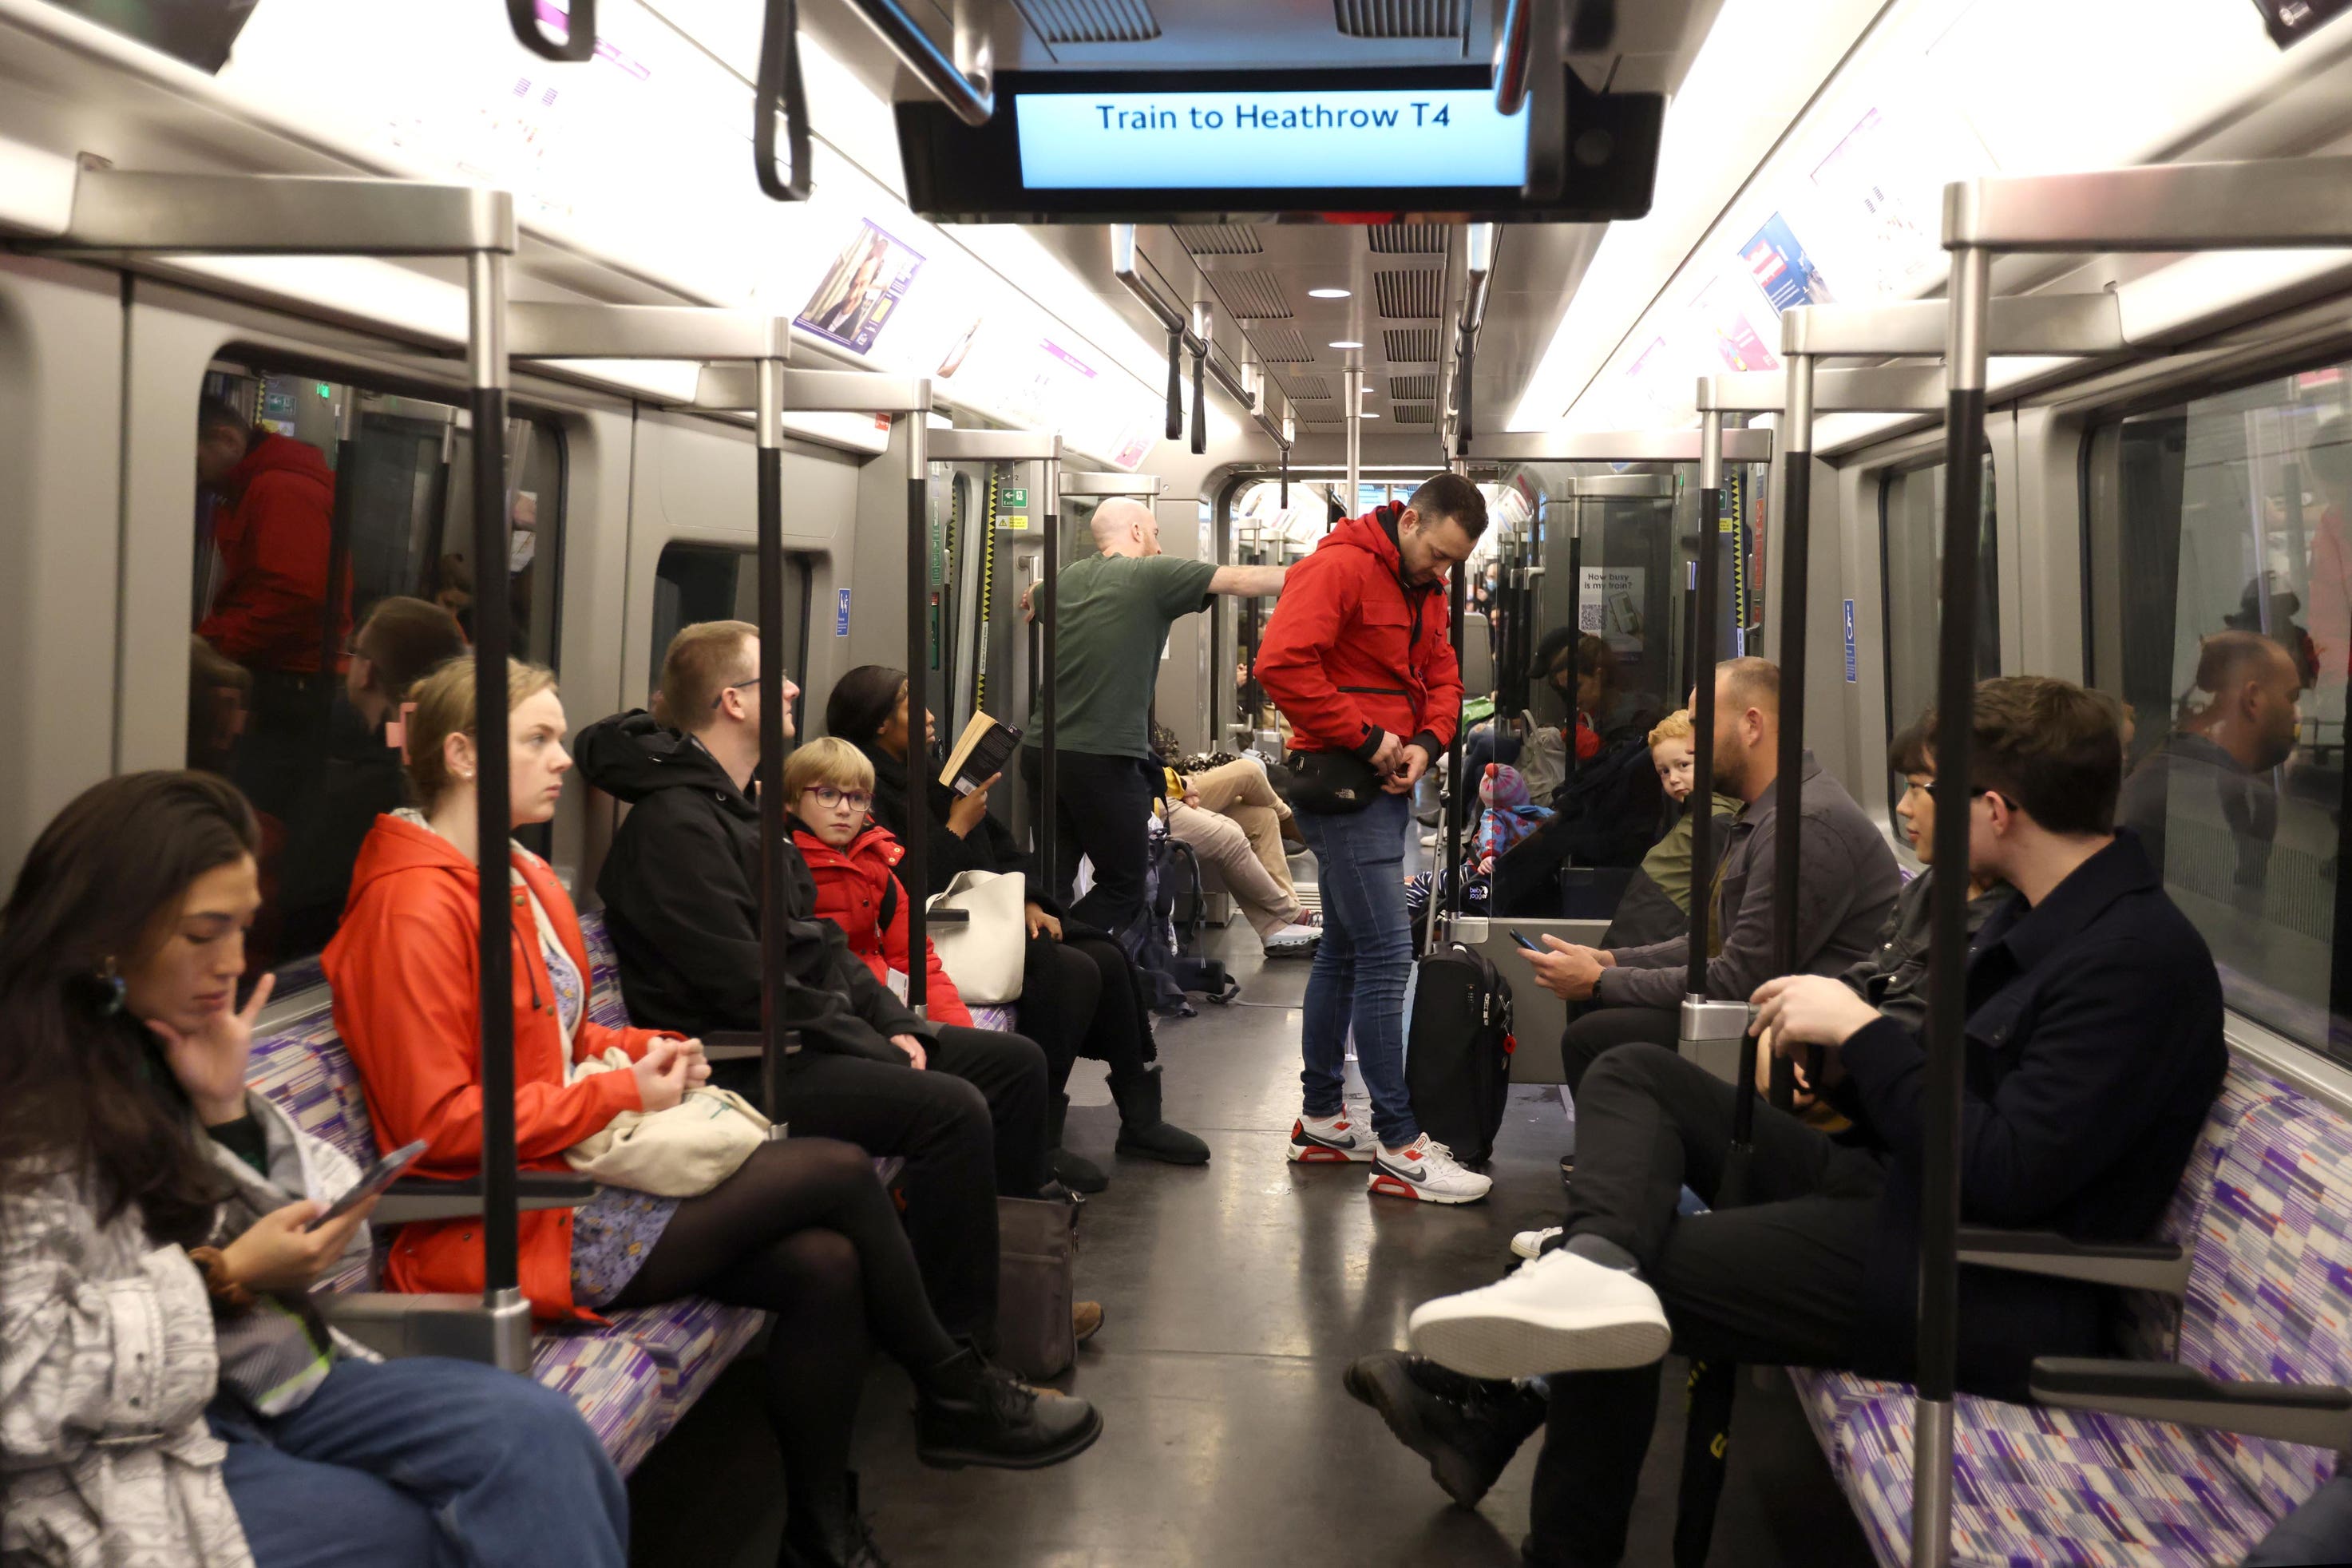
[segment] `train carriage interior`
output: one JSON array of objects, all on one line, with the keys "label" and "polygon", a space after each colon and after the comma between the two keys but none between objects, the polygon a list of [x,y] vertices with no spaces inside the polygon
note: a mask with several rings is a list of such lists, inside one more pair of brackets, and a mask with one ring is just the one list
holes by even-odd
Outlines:
[{"label": "train carriage interior", "polygon": [[[383,832],[443,837],[408,737],[483,752],[483,827],[509,828],[578,912],[574,961],[537,891],[540,942],[463,948],[455,1059],[480,1092],[460,1164],[394,1183],[364,1254],[306,1297],[376,1352],[486,1363],[566,1396],[625,1486],[628,1563],[731,1567],[1265,1568],[1332,1557],[1452,1568],[2351,1562],[2352,1012],[2352,0],[0,0],[0,875],[14,882],[58,815],[102,780],[179,769],[233,784],[259,825],[233,1016],[268,974],[244,1082],[360,1168],[408,1139],[342,981]],[[809,1485],[778,1392],[785,1324],[732,1300],[582,1293],[593,1184],[543,1141],[531,1068],[530,1003],[580,1026],[686,1034],[796,1142],[793,1053],[818,1049],[788,943],[841,940],[839,1007],[1039,1037],[1046,1201],[1004,1192],[999,1305],[1098,1318],[1050,1368],[1023,1369],[1009,1329],[955,1334],[1100,1423],[1067,1463],[940,1462],[928,1374],[873,1354],[848,1447],[847,1537],[794,1534]],[[1661,1234],[1698,1236],[1774,1191],[1771,1128],[1868,1149],[1906,1242],[1893,1356],[1706,1352],[1663,1258],[1608,1238],[1672,1331],[1654,1402],[1620,1363],[1443,1362],[1430,1311],[1566,1273],[1624,1136],[1577,1113],[1615,970],[1687,966],[1653,1043],[1724,1096],[1732,1152],[1678,1152]],[[1985,823],[2044,823],[2011,783],[1985,692],[2089,692],[2123,749],[2099,821],[2207,955],[2221,1061],[2132,1235],[2071,1223],[2100,1182],[2031,1164],[2032,1027],[1992,1006],[1966,897],[2002,895]],[[635,814],[586,752],[535,818],[498,819],[488,754],[535,707],[446,728],[423,688],[511,658],[551,670],[568,734],[648,708],[741,828],[742,1019],[687,1028],[646,1011],[644,921],[613,892]],[[1862,963],[1908,964],[1903,1082],[1755,1037],[1754,979],[1840,973],[1805,922],[1869,901]],[[17,1447],[35,1377],[0,1382],[0,1563],[245,1563],[236,1548],[152,1557],[35,1528],[80,1454],[161,1440],[138,1423]],[[1967,1349],[2020,1278],[2096,1304],[2095,1343],[2018,1342],[2014,1388],[1978,1376]],[[1433,1144],[1442,1202],[1391,1175],[1398,1125],[1433,1136],[1454,1059],[1479,1065],[1480,1133]],[[1137,985],[1136,1041],[1038,982],[1042,942]],[[782,902],[853,868],[898,887],[856,938]],[[919,1153],[867,1147],[938,1305]],[[755,634],[685,711],[680,635],[714,622]],[[992,785],[947,790],[949,751],[989,718],[1015,731]],[[421,1285],[413,1233],[478,1220],[465,1281]],[[581,1316],[540,1311],[529,1243],[561,1223]],[[1027,926],[984,927],[985,865],[1026,872]],[[1002,995],[966,983],[986,928],[1030,966]],[[252,1514],[253,1562],[408,1562],[332,1536],[273,1560]],[[854,762],[788,794],[793,757],[831,734]],[[1361,1147],[1317,1142],[1332,1062]],[[1638,1405],[1601,1464],[1583,1398]],[[1993,1204],[1993,1173],[2032,1173],[2048,1204]],[[2000,921],[2074,907],[2022,879]],[[1035,1259],[1014,1215],[1073,1215]],[[2067,1069],[2149,1046],[2076,1036]],[[434,1563],[495,1560],[455,1521]],[[816,799],[851,812],[839,844],[809,826]],[[1702,787],[1661,794],[1678,745]],[[465,864],[468,910],[506,906]]]}]

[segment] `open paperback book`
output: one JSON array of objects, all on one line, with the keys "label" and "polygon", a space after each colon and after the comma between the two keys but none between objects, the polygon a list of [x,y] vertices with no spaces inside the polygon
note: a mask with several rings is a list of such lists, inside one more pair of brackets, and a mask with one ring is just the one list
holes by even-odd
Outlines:
[{"label": "open paperback book", "polygon": [[983,711],[975,710],[959,737],[939,778],[960,795],[968,795],[1003,770],[1021,741],[1022,731],[999,721]]}]

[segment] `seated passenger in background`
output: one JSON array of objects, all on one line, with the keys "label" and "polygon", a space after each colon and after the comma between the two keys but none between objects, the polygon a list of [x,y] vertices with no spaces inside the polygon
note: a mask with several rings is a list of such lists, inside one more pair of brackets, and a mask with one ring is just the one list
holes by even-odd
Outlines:
[{"label": "seated passenger in background", "polygon": [[2279,805],[2272,773],[2292,756],[2299,742],[2303,677],[2294,657],[2276,640],[2257,632],[2232,629],[2205,638],[2200,646],[2191,705],[2185,703],[2174,729],[2129,775],[2123,788],[2117,820],[2137,832],[2160,876],[2168,867],[2168,826],[2178,819],[2192,833],[2228,834],[2234,850],[2232,896],[2258,910],[2266,890],[2269,858],[2277,835]]},{"label": "seated passenger in background", "polygon": [[[927,1462],[1034,1467],[1068,1458],[1096,1439],[1101,1421],[1082,1400],[1038,1396],[948,1333],[935,1316],[896,1210],[862,1150],[845,1142],[798,1136],[761,1142],[740,1167],[705,1194],[677,1199],[604,1184],[581,1209],[530,1211],[519,1216],[520,1283],[538,1320],[561,1322],[696,1294],[776,1315],[766,1360],[770,1418],[785,1461],[788,1511],[783,1561],[791,1565],[855,1563],[873,1546],[856,1508],[847,1456],[870,1342],[908,1369],[919,1394],[918,1452]],[[479,1173],[482,1134],[478,1001],[474,664],[458,659],[418,685],[408,731],[411,783],[420,807],[379,819],[362,853],[345,920],[325,955],[338,1027],[361,1076],[376,1135],[385,1149],[423,1139],[419,1173],[461,1180]],[[613,1030],[587,1016],[588,960],[572,902],[547,864],[513,843],[492,848],[511,884],[516,1142],[522,1169],[565,1172],[565,1152],[626,1112],[660,1112],[709,1076],[699,1042],[645,1029]],[[516,662],[509,669],[510,821],[516,828],[552,817],[569,769],[564,717],[551,671]],[[478,1292],[484,1275],[480,1224],[463,1218],[403,1226],[385,1266],[390,1289]],[[617,1047],[634,1061],[630,1070],[576,1075],[572,1068]]]},{"label": "seated passenger in background", "polygon": [[0,1558],[11,1564],[295,1568],[361,1561],[388,1568],[559,1562],[570,1568],[618,1568],[626,1560],[627,1497],[599,1442],[562,1394],[488,1366],[425,1357],[382,1363],[331,1334],[309,1292],[320,1278],[367,1261],[369,1202],[325,1224],[313,1224],[360,1174],[340,1152],[299,1131],[277,1105],[244,1087],[254,1022],[273,989],[266,976],[237,1008],[246,927],[259,904],[255,816],[233,785],[202,773],[118,775],[87,790],[52,821],[26,856],[0,927]]},{"label": "seated passenger in background", "polygon": [[[1579,1098],[1580,1162],[1560,1243],[1498,1284],[1423,1304],[1409,1324],[1415,1351],[1477,1379],[1549,1374],[1549,1433],[1536,1478],[1530,1563],[1591,1565],[1618,1562],[1659,1401],[1658,1361],[1671,1348],[1706,1359],[1838,1369],[1898,1381],[1915,1373],[1920,1173],[1927,1145],[1925,1041],[1835,979],[1803,974],[1770,980],[1755,993],[1759,1028],[1785,1055],[1810,1045],[1831,1053],[1820,1088],[1856,1125],[1840,1140],[1769,1107],[1757,1107],[1746,1205],[1685,1216],[1676,1208],[1685,1184],[1711,1202],[1722,1174],[1738,1090],[1665,1046],[1630,1044],[1592,1065]],[[2055,679],[2007,677],[1982,683],[1974,700],[1974,773],[1947,801],[1970,813],[1970,874],[2016,889],[1985,922],[1969,968],[1967,1061],[1959,1183],[1964,1223],[2057,1231],[2084,1242],[2143,1240],[2170,1201],[2227,1066],[2220,984],[2205,943],[2163,890],[2132,834],[2111,829],[2122,758],[2110,701]],[[2099,1286],[1982,1268],[1962,1271],[1958,1318],[1960,1386],[1995,1398],[2022,1400],[2034,1357],[2099,1354],[2110,1300]]]},{"label": "seated passenger in background", "polygon": [[937,893],[965,869],[1023,875],[1026,888],[1024,986],[1014,1014],[1021,1030],[1043,1047],[1047,1061],[1047,1137],[1055,1176],[1076,1192],[1104,1191],[1109,1179],[1098,1166],[1064,1148],[1067,1078],[1077,1055],[1104,1061],[1121,1122],[1116,1150],[1172,1163],[1202,1164],[1211,1158],[1208,1144],[1162,1117],[1162,1085],[1141,982],[1128,954],[1108,935],[1064,918],[1008,828],[989,813],[987,786],[959,797],[933,774],[933,717],[926,710],[926,742],[912,743],[908,679],[897,668],[872,665],[855,668],[838,680],[825,705],[825,731],[860,748],[876,772],[873,818],[905,841],[910,832],[926,831],[929,889],[908,889],[915,898]]},{"label": "seated passenger in background", "polygon": [[[1779,669],[1768,660],[1747,657],[1718,666],[1713,761],[1714,786],[1743,802],[1716,879],[1711,925],[1720,942],[1706,966],[1706,995],[1718,1000],[1743,999],[1776,973],[1773,899],[1778,788]],[[1799,795],[1806,824],[1799,888],[1798,945],[1806,973],[1834,975],[1868,954],[1900,889],[1899,870],[1885,838],[1839,783],[1806,752]],[[1582,947],[1546,935],[1548,952],[1528,955],[1538,983],[1566,999],[1601,1004],[1570,1024],[1562,1039],[1563,1067],[1572,1092],[1601,1053],[1633,1040],[1671,1046],[1679,1037],[1679,1005],[1686,990],[1687,931],[1646,946],[1605,950]]]},{"label": "seated passenger in background", "polygon": [[281,951],[300,954],[320,950],[331,936],[347,897],[352,863],[376,816],[396,810],[406,799],[398,713],[410,688],[439,665],[467,651],[455,617],[438,606],[415,598],[394,596],[379,601],[351,639],[341,700],[331,714],[329,751],[320,792],[298,816],[282,864],[278,897],[285,907]]},{"label": "seated passenger in background", "polygon": [[1319,940],[1319,916],[1300,904],[1287,862],[1285,836],[1297,834],[1289,806],[1272,787],[1263,760],[1252,754],[1184,776],[1170,767],[1165,816],[1171,837],[1191,847],[1202,864],[1215,867],[1233,898],[1257,933],[1268,958],[1312,958]]},{"label": "seated passenger in background", "polygon": [[1552,815],[1551,808],[1532,803],[1525,779],[1515,767],[1505,763],[1487,763],[1477,790],[1483,813],[1472,857],[1475,870],[1482,874],[1491,873],[1495,861]]},{"label": "seated passenger in background", "polygon": [[[1689,805],[1696,788],[1695,731],[1690,709],[1681,709],[1662,719],[1647,736],[1653,765],[1672,819],[1665,832],[1645,856],[1619,904],[1601,944],[1603,950],[1643,946],[1688,933],[1696,808]],[[1737,797],[1717,792],[1710,794],[1708,805],[1714,815],[1710,858],[1718,866],[1729,845],[1729,829],[1743,803]],[[1712,867],[1703,880],[1713,885]]]},{"label": "seated passenger in background", "polygon": [[[936,1310],[952,1335],[989,1341],[995,1322],[998,1261],[996,1196],[1034,1197],[1045,1182],[1045,1059],[1036,1045],[1014,1036],[968,1029],[969,1015],[918,1016],[845,947],[839,929],[824,921],[809,868],[788,845],[780,907],[787,926],[775,999],[803,1047],[786,1058],[782,1080],[794,1135],[845,1139],[876,1156],[905,1158],[906,1223]],[[751,796],[762,708],[757,628],[738,620],[689,625],[674,637],[663,662],[662,705],[676,729],[640,710],[602,721],[581,733],[579,753],[586,781],[629,805],[597,880],[632,1019],[689,1036],[719,1031],[758,1032],[761,1023],[760,812]],[[758,1067],[720,1074],[756,1100]],[[775,694],[786,739],[793,735],[793,685]]]}]

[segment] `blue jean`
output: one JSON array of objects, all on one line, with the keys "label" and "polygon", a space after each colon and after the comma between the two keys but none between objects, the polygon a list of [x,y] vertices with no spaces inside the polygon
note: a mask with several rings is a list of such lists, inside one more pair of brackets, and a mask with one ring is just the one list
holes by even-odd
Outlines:
[{"label": "blue jean", "polygon": [[1323,927],[1306,990],[1303,1026],[1303,1102],[1306,1114],[1327,1118],[1342,1110],[1346,1046],[1352,1018],[1360,1068],[1373,1100],[1373,1131],[1386,1148],[1402,1148],[1420,1135],[1405,1086],[1403,1003],[1412,966],[1412,944],[1403,879],[1403,858],[1412,821],[1409,796],[1383,794],[1360,813],[1335,815],[1296,809],[1295,818],[1318,862]]},{"label": "blue jean", "polygon": [[472,1568],[541,1563],[570,1568],[623,1568],[627,1557],[627,1500],[623,1482],[593,1434],[566,1397],[523,1377],[472,1363],[415,1357],[383,1363],[341,1361],[306,1403],[279,1419],[261,1417],[223,1397],[207,1413],[214,1433],[229,1446],[222,1473],[257,1568]]},{"label": "blue jean", "polygon": [[2352,1560],[2352,1472],[2342,1472],[2323,1486],[2301,1507],[2273,1529],[2244,1561],[2244,1568],[2300,1568],[2312,1564],[2338,1563]]}]

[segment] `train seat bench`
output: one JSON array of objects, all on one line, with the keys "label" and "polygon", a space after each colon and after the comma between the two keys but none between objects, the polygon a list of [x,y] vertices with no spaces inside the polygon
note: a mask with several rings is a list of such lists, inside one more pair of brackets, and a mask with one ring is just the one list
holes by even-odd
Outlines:
[{"label": "train seat bench", "polygon": [[[2337,1110],[2236,1056],[2159,1233],[2189,1251],[2189,1284],[2181,1298],[2128,1291],[2119,1334],[2125,1354],[2220,1378],[2314,1384],[2352,1384],[2352,1123]],[[1957,1405],[1952,1562],[1961,1565],[2066,1563],[2091,1568],[2200,1568],[2236,1563],[2265,1533],[2335,1473],[2336,1453],[2221,1430],[2043,1405],[2013,1405],[1963,1395]],[[1790,1369],[1809,1421],[1881,1564],[1909,1563],[1914,1390],[1844,1373]]]}]

